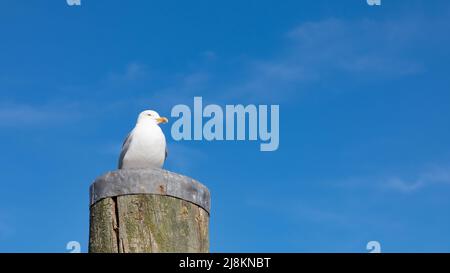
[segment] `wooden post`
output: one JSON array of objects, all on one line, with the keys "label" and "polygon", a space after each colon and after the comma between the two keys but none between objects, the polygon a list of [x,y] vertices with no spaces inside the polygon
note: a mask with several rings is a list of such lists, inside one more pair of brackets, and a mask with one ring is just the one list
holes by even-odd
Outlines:
[{"label": "wooden post", "polygon": [[210,195],[209,191],[205,186],[191,178],[160,169],[144,169],[140,170],[119,170],[108,173],[96,179],[90,189],[90,221],[89,252],[125,253],[132,252],[138,253],[145,252],[209,252],[209,223]]}]

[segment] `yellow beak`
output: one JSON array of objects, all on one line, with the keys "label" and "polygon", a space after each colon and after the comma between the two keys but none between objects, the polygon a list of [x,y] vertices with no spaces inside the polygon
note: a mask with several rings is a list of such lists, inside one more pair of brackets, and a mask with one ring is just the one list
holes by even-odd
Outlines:
[{"label": "yellow beak", "polygon": [[165,117],[160,117],[156,119],[158,123],[158,124],[163,123],[167,123],[168,121],[169,120]]}]

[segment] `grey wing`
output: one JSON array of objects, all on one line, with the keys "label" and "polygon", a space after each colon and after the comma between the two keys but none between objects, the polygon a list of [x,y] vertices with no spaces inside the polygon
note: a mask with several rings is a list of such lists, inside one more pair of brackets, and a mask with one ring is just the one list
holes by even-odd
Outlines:
[{"label": "grey wing", "polygon": [[121,169],[123,165],[123,160],[129,148],[130,144],[132,140],[132,132],[130,132],[127,136],[122,145],[122,149],[120,155],[118,164],[118,168]]}]

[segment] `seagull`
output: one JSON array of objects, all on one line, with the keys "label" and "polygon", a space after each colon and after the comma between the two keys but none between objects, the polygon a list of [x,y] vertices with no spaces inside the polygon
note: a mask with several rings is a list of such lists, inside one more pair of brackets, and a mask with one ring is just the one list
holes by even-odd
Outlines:
[{"label": "seagull", "polygon": [[150,110],[145,110],[139,114],[135,127],[128,135],[123,143],[118,165],[118,169],[132,169],[155,168],[162,168],[164,162],[167,156],[167,150],[165,137],[159,125],[159,124],[168,122],[168,119],[159,115],[156,111]]}]

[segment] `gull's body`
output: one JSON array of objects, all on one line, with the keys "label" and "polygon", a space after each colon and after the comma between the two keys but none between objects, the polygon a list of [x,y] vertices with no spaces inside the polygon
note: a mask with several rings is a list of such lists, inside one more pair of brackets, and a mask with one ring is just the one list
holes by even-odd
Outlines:
[{"label": "gull's body", "polygon": [[166,142],[164,134],[158,124],[163,122],[167,122],[167,118],[162,118],[155,111],[145,110],[139,116],[135,127],[128,135],[123,144],[119,160],[119,169],[130,169],[155,168],[161,168],[167,155]]}]

